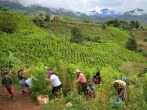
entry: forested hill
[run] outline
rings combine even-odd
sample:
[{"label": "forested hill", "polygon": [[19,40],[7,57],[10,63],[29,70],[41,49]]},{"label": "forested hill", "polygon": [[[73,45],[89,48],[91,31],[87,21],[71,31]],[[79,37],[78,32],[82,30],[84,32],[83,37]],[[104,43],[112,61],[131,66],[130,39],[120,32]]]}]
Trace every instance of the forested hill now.
[{"label": "forested hill", "polygon": [[[144,71],[147,66],[147,61],[145,57],[140,53],[136,51],[132,51],[127,49],[125,45],[130,37],[131,39],[130,32],[125,30],[101,24],[95,24],[85,23],[78,21],[69,21],[56,19],[46,22],[42,24],[35,24],[38,18],[30,16],[26,16],[22,14],[6,11],[0,10],[0,56],[0,66],[8,69],[12,69],[14,79],[16,79],[15,75],[18,68],[23,67],[27,64],[30,68],[31,74],[27,74],[32,77],[34,76],[40,79],[46,77],[44,70],[44,66],[54,70],[55,72],[60,73],[59,76],[60,76],[64,86],[63,87],[64,94],[67,94],[69,91],[73,81],[74,81],[73,72],[76,68],[80,68],[86,76],[89,82],[94,72],[98,70],[101,71],[104,83],[103,87],[96,94],[100,94],[96,102],[101,102],[101,104],[98,104],[101,109],[109,109],[108,102],[110,96],[112,92],[110,92],[112,85],[109,84],[114,80],[119,79],[125,75],[133,79],[140,85],[138,89],[131,87],[133,98],[130,103],[129,110],[134,109],[140,109],[141,107],[140,102],[144,106],[145,99],[141,98],[146,95],[143,91],[144,85],[141,85],[140,78],[138,78],[138,75],[143,75],[146,73]],[[39,82],[45,85],[37,85],[38,88],[33,89],[38,93],[33,92],[31,96],[36,97],[40,93],[46,93],[45,89],[46,91],[51,89],[45,87],[46,82]],[[142,77],[142,84],[146,81],[146,76]],[[106,98],[100,101],[102,95]],[[85,106],[88,106],[84,101]],[[80,36],[83,39],[79,39]],[[141,96],[139,98],[138,94]],[[140,104],[139,102],[135,100],[139,100]],[[41,27],[36,26],[40,25]]]}]

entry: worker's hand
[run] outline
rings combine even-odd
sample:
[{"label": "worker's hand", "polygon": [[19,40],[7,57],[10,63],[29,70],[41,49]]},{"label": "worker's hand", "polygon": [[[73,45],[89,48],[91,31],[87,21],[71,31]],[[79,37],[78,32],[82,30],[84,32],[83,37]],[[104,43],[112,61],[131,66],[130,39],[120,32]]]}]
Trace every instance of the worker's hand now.
[{"label": "worker's hand", "polygon": [[78,83],[80,81],[77,80],[74,82]]},{"label": "worker's hand", "polygon": [[119,97],[119,94],[118,93],[115,95]]},{"label": "worker's hand", "polygon": [[49,81],[49,79],[47,78],[44,79],[47,81]]}]

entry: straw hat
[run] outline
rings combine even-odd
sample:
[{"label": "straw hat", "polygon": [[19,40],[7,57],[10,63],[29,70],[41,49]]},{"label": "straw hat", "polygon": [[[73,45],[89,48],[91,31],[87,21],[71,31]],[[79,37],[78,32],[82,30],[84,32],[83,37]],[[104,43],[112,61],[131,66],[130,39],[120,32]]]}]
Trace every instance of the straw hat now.
[{"label": "straw hat", "polygon": [[75,73],[80,73],[81,72],[78,68],[77,70],[76,68]]}]

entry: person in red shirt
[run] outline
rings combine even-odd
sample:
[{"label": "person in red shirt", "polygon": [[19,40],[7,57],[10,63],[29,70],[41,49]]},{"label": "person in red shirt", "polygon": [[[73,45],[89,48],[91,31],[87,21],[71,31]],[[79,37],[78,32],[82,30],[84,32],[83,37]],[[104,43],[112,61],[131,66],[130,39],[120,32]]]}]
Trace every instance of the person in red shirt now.
[{"label": "person in red shirt", "polygon": [[77,76],[77,81],[75,82],[79,83],[79,89],[78,87],[79,93],[81,92],[84,92],[85,96],[87,93],[87,82],[86,78],[82,72],[78,69],[76,69],[75,72]]}]

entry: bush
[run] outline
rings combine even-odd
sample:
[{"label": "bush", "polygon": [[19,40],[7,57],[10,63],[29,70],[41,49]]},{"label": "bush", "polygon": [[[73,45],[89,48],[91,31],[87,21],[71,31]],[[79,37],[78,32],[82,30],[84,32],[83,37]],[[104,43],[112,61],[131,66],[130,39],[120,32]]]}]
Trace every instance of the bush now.
[{"label": "bush", "polygon": [[144,39],[145,42],[147,42],[147,39]]},{"label": "bush", "polygon": [[6,13],[0,12],[0,16],[1,14],[0,19],[0,31],[10,33],[14,33],[16,31],[17,27],[17,23],[13,17],[13,16],[8,13],[9,12]]},{"label": "bush", "polygon": [[[147,89],[147,74],[145,74],[143,76],[143,91],[145,98],[146,103],[147,101],[147,91],[146,93]],[[147,67],[146,69],[146,73],[147,73]]]},{"label": "bush", "polygon": [[79,44],[83,42],[83,36],[80,29],[77,27],[73,27],[71,31],[72,38],[69,40],[72,42],[79,43]]},{"label": "bush", "polygon": [[147,55],[147,49],[146,51],[143,47],[139,47],[138,49],[137,47],[137,52],[139,52],[140,53],[146,57]]},{"label": "bush", "polygon": [[45,28],[49,28],[50,16],[48,15],[44,16],[41,12],[39,15],[32,19],[32,20],[37,26]]},{"label": "bush", "polygon": [[36,78],[38,80],[33,80],[33,87],[31,89],[31,95],[33,99],[36,99],[38,95],[39,96],[40,94],[44,94],[49,95],[50,92],[51,94],[51,86],[49,86],[48,82],[44,79],[47,78],[47,75],[44,68],[44,65],[41,64],[35,68],[34,72],[31,76],[32,78]]},{"label": "bush", "polygon": [[129,38],[125,45],[127,49],[132,50],[136,50],[137,48],[137,46],[136,39],[132,37],[130,38]]},{"label": "bush", "polygon": [[103,23],[101,27],[102,27],[103,30],[105,30],[107,26],[107,24]]},{"label": "bush", "polygon": [[146,72],[147,74],[147,68],[145,68],[137,75],[139,76],[143,76]]}]

